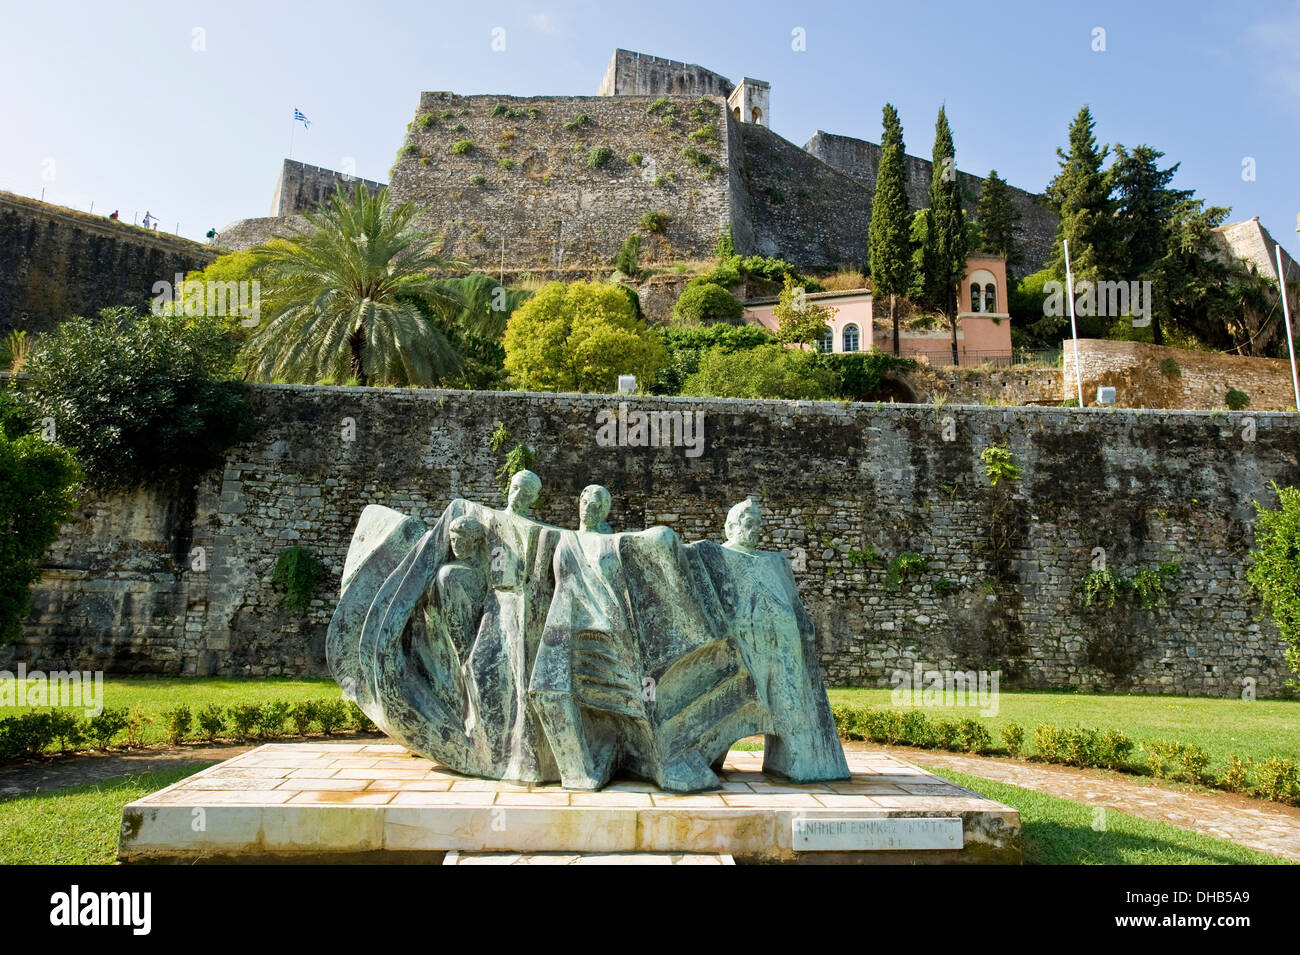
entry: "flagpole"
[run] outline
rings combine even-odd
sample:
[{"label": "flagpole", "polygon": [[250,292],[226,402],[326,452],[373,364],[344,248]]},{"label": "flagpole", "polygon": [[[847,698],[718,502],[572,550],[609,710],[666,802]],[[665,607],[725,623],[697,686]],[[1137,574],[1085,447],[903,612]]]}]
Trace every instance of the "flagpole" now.
[{"label": "flagpole", "polygon": [[291,121],[291,140],[288,159],[292,159],[292,155],[294,139],[294,136],[296,132],[296,118]]},{"label": "flagpole", "polygon": [[1282,249],[1280,243],[1276,243],[1276,252],[1279,289],[1282,301],[1286,328],[1289,354],[1293,380],[1293,385],[1296,402],[1296,408],[1300,411],[1300,379],[1297,375],[1297,369],[1287,295],[1286,281],[1283,269]]},{"label": "flagpole", "polygon": [[1080,408],[1084,407],[1082,381],[1082,371],[1079,354],[1072,276],[1068,246],[1068,240],[1063,240],[1064,251],[1067,276],[1067,293],[1069,302],[1072,336],[1074,344],[1074,354],[1076,365],[1076,375],[1078,402]]}]

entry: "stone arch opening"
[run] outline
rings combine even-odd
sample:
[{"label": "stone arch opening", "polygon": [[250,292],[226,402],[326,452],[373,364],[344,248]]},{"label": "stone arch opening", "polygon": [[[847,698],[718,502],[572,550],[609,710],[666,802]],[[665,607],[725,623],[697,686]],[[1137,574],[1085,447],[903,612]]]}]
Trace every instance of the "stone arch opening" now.
[{"label": "stone arch opening", "polygon": [[762,125],[762,111],[757,107],[753,107],[751,111],[751,121],[756,125]]}]

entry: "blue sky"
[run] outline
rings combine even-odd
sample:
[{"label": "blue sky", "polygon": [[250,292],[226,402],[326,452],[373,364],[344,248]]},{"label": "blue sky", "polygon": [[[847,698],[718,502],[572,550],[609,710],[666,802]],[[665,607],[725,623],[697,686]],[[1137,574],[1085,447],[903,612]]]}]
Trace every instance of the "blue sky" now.
[{"label": "blue sky", "polygon": [[[909,153],[929,156],[937,107],[946,102],[961,169],[983,175],[993,166],[1014,185],[1040,192],[1057,167],[1055,152],[1080,104],[1091,104],[1101,142],[1148,143],[1182,164],[1177,183],[1215,204],[1231,206],[1233,221],[1257,215],[1293,254],[1300,254],[1295,228],[1300,192],[1300,3],[1092,2],[1088,4],[871,2],[443,3],[128,2],[116,5],[2,0],[0,19],[7,34],[0,57],[0,189],[24,194],[106,214],[117,208],[128,221],[147,210],[191,238],[240,218],[267,214],[281,160],[288,154],[295,106],[313,121],[293,134],[294,158],[334,169],[351,160],[358,175],[385,180],[423,90],[516,94],[594,94],[613,49],[622,47],[703,65],[736,80],[745,75],[771,82],[772,128],[801,146],[816,129],[879,140],[881,105],[891,101],[900,109]],[[806,50],[791,49],[794,29],[805,31]],[[496,28],[504,29],[505,51],[491,50]],[[1105,30],[1105,51],[1092,50],[1097,26]],[[1254,159],[1255,180],[1242,180],[1245,158]]]}]

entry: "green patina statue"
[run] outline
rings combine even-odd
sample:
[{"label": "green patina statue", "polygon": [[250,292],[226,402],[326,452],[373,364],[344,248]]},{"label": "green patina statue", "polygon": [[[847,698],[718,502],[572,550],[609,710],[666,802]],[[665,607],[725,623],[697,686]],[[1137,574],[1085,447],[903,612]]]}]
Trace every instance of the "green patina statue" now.
[{"label": "green patina statue", "polygon": [[785,556],[757,550],[761,514],[750,499],[733,506],[725,522],[726,541],[685,544],[666,526],[614,534],[607,521],[612,496],[598,484],[582,491],[576,532],[540,523],[529,516],[542,484],[534,473],[520,470],[511,480],[506,509],[500,511],[457,498],[432,527],[385,507],[368,506],[357,525],[344,569],[340,602],[329,629],[326,649],[332,674],[377,726],[410,749],[462,773],[517,782],[561,782],[568,789],[594,790],[618,773],[652,781],[666,791],[690,792],[717,787],[716,771],[732,742],[752,734],[766,734],[764,771],[800,782],[849,778],[815,657],[812,627]]}]

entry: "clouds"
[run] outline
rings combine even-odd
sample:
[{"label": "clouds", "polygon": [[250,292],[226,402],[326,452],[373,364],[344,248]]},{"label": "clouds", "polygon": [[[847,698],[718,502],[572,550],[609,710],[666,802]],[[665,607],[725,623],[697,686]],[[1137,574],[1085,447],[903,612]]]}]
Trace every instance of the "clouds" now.
[{"label": "clouds", "polygon": [[1256,23],[1247,29],[1244,39],[1255,64],[1255,70],[1264,80],[1292,100],[1300,100],[1300,5],[1293,6],[1290,13]]},{"label": "clouds", "polygon": [[535,29],[546,35],[554,36],[560,34],[560,29],[553,21],[550,13],[546,12],[539,12],[531,15],[531,22]]}]

